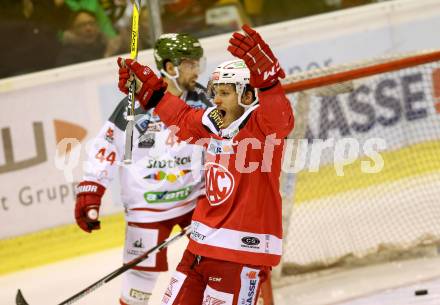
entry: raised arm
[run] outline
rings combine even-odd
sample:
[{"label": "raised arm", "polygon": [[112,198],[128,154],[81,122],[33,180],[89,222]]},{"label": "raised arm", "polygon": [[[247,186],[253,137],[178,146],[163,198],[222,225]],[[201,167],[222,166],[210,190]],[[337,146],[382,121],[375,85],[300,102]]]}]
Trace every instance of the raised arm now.
[{"label": "raised arm", "polygon": [[203,127],[202,120],[204,111],[199,109],[194,109],[187,105],[183,100],[169,93],[165,93],[167,85],[162,78],[158,78],[148,66],[144,66],[133,60],[118,58],[119,72],[119,89],[126,94],[133,78],[129,73],[132,72],[136,81],[136,92],[135,96],[145,110],[147,110],[155,107],[155,111],[163,122],[181,139],[188,142],[193,143],[202,138],[209,137],[207,130]]},{"label": "raised arm", "polygon": [[196,109],[192,108],[179,98],[169,93],[165,93],[165,95],[157,105],[155,111],[163,122],[173,130],[179,139],[192,143],[196,142],[202,138],[208,138],[209,134],[202,124],[202,118],[205,111],[202,109]]},{"label": "raised arm", "polygon": [[275,85],[267,90],[259,90],[258,94],[260,106],[256,111],[258,124],[265,135],[276,133],[277,138],[286,138],[294,126],[294,117],[291,105],[290,104],[280,83],[279,82]]},{"label": "raised arm", "polygon": [[260,90],[258,94],[260,106],[257,112],[257,119],[261,129],[266,134],[271,134],[276,132],[278,137],[286,137],[294,125],[294,119],[292,110],[289,102],[280,84],[279,79],[285,77],[285,73],[280,66],[279,62],[268,45],[255,30],[246,25],[242,27],[244,34],[235,32],[230,40],[228,50],[233,55],[243,60],[246,64],[250,71],[250,85]]}]

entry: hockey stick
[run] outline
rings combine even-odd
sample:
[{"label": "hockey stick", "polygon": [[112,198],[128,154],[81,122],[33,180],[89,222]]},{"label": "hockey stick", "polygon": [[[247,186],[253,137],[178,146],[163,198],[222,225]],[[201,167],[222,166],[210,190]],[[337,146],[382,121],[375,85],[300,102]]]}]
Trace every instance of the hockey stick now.
[{"label": "hockey stick", "polygon": [[[71,297],[60,303],[57,305],[65,305],[73,303],[102,286],[126,271],[131,268],[135,266],[147,258],[151,254],[154,252],[159,251],[167,247],[172,243],[177,240],[184,235],[189,234],[191,229],[191,225],[186,227],[179,233],[166,239],[161,243],[157,245],[138,257],[120,267],[102,278],[81,291]],[[18,289],[16,297],[16,305],[28,305],[20,289]]]},{"label": "hockey stick", "polygon": [[[126,118],[127,122],[125,133],[125,145],[124,164],[131,164],[132,160],[133,131],[134,126],[135,110],[135,102],[136,82],[134,79],[130,84],[128,96],[127,114]],[[130,54],[130,58],[136,60],[138,53],[139,22],[139,18],[140,4],[141,0],[132,0],[133,7],[132,16],[132,30],[131,35]]]}]

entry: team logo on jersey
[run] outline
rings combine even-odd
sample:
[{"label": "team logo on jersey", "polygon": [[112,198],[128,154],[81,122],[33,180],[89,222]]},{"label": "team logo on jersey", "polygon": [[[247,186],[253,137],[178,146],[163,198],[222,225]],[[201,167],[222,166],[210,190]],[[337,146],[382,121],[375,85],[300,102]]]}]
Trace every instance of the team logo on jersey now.
[{"label": "team logo on jersey", "polygon": [[233,144],[233,140],[220,140],[212,138],[211,137],[208,147],[208,152],[215,155],[218,154],[234,154]]},{"label": "team logo on jersey", "polygon": [[211,162],[207,162],[205,165],[205,175],[206,195],[210,205],[215,206],[220,205],[228,199],[232,193],[235,185],[235,181],[233,175],[226,168],[219,164]]},{"label": "team logo on jersey", "polygon": [[114,131],[113,129],[109,127],[106,132],[105,137],[105,138],[109,143],[113,143],[114,139]]}]

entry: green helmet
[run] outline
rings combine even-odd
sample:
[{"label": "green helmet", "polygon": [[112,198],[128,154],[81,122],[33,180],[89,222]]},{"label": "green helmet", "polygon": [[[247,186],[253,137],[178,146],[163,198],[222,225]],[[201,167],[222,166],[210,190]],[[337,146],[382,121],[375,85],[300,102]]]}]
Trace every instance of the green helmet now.
[{"label": "green helmet", "polygon": [[167,61],[171,61],[176,67],[181,63],[182,59],[194,59],[199,60],[203,55],[203,49],[199,41],[194,37],[188,34],[184,33],[170,33],[166,34],[162,34],[157,40],[154,47],[154,56],[158,70],[164,69],[164,65]]}]

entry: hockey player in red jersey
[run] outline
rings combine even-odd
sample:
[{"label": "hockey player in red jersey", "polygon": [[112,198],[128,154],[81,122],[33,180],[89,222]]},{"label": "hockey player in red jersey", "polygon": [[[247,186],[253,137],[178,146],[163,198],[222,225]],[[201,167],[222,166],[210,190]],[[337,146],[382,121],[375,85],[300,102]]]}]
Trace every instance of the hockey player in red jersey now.
[{"label": "hockey player in red jersey", "polygon": [[[126,226],[123,256],[124,263],[129,262],[157,244],[168,236],[175,225],[185,227],[190,224],[192,215],[198,197],[204,195],[204,183],[201,174],[203,164],[201,147],[181,142],[154,112],[153,108],[148,110],[142,109],[136,102],[133,155],[134,163],[129,166],[118,166],[122,162],[125,139],[125,129],[127,125],[126,114],[128,100],[126,96],[116,107],[109,119],[104,125],[91,146],[83,179],[77,190],[77,199],[75,207],[75,218],[80,228],[88,232],[100,228],[98,214],[104,192],[118,171],[122,202],[124,206]],[[168,33],[160,36],[155,44],[154,53],[156,64],[168,85],[166,91],[179,97],[192,108],[205,109],[212,105],[207,97],[205,88],[196,82],[203,65],[203,49],[196,37],[183,33]],[[147,305],[160,272],[168,270],[167,251],[160,251],[123,274],[120,305]],[[95,217],[90,217],[89,210],[93,212]]]},{"label": "hockey player in red jersey", "polygon": [[[162,300],[162,304],[185,305],[218,304],[232,305],[241,304],[252,305],[256,303],[261,284],[266,278],[271,267],[279,263],[282,251],[281,198],[279,192],[279,180],[284,140],[293,127],[294,121],[292,110],[279,81],[285,74],[269,47],[255,30],[244,25],[244,34],[233,33],[228,50],[240,59],[223,63],[211,74],[211,85],[215,106],[204,110],[191,109],[177,97],[163,91],[163,82],[147,67],[135,62],[130,63],[129,68],[142,84],[142,95],[137,97],[144,108],[155,107],[155,111],[168,126],[175,126],[178,137],[190,143],[202,145],[206,150],[205,171],[206,196],[198,201],[193,217],[190,242]],[[119,87],[123,89],[131,84],[126,73],[120,73]],[[122,70],[126,70],[124,62],[119,60]]]}]

